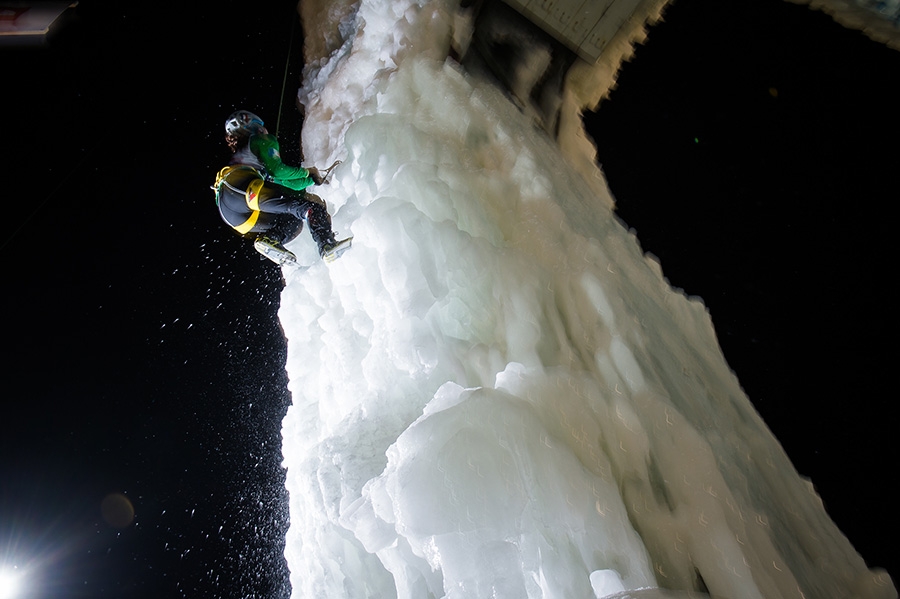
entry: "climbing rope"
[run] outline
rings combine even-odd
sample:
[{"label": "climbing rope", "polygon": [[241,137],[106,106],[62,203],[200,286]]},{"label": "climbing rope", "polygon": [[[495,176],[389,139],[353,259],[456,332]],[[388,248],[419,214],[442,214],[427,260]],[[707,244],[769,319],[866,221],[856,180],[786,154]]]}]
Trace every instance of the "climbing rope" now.
[{"label": "climbing rope", "polygon": [[291,55],[296,23],[298,17],[295,13],[291,21],[292,23],[288,50],[285,65],[282,88],[280,98],[275,136],[277,137],[280,129],[280,122],[282,113],[284,97]]}]

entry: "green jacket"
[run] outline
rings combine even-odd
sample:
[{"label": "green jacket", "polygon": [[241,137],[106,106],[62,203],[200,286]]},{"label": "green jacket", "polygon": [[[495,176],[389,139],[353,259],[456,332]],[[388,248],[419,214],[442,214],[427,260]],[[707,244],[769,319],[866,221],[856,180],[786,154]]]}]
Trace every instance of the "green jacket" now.
[{"label": "green jacket", "polygon": [[290,166],[283,163],[280,156],[280,148],[277,138],[270,133],[252,135],[249,141],[249,149],[262,163],[270,180],[276,183],[297,191],[302,190],[314,184],[312,177],[307,169],[297,166]]}]

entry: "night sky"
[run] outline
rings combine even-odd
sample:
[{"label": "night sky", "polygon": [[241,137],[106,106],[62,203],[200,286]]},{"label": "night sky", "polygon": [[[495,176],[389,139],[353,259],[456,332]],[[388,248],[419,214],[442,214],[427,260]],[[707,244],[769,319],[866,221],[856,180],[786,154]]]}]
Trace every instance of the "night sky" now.
[{"label": "night sky", "polygon": [[[7,221],[0,248],[3,275],[5,414],[0,423],[0,558],[40,571],[34,597],[142,598],[147,597],[286,597],[289,589],[282,551],[288,519],[280,452],[280,421],[289,403],[277,309],[282,276],[220,222],[209,185],[230,156],[222,138],[222,121],[235,108],[253,109],[280,133],[285,161],[299,163],[300,118],[293,101],[298,82],[300,33],[292,24],[294,2],[218,2],[218,10],[110,7],[84,0],[45,47],[2,48]],[[890,352],[893,211],[897,157],[900,54],[836,24],[824,14],[778,0],[677,0],[621,73],[617,89],[588,122],[621,219],[636,231],[644,249],[658,257],[671,284],[706,301],[729,365],[802,474],[812,479],[833,518],[870,565],[900,571],[887,531],[897,527],[888,489],[894,460]],[[135,517],[125,526],[100,508],[111,494],[124,494],[134,506]]]}]

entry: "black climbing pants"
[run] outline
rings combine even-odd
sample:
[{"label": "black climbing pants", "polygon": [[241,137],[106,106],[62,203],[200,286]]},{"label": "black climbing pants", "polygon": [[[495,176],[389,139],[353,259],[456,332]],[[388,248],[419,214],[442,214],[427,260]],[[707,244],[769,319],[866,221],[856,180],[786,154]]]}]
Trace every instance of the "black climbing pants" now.
[{"label": "black climbing pants", "polygon": [[241,234],[254,237],[265,235],[283,244],[295,238],[302,231],[304,219],[309,225],[311,236],[320,248],[333,237],[330,217],[324,200],[315,195],[295,190],[262,179],[254,169],[236,168],[227,174],[219,185],[218,204],[221,218]]}]

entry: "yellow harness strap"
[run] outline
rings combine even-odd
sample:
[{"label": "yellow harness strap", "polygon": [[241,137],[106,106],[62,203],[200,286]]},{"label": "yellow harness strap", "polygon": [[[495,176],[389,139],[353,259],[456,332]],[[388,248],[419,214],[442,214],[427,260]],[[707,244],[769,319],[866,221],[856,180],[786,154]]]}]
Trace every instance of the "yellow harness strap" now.
[{"label": "yellow harness strap", "polygon": [[[242,234],[250,232],[256,224],[259,218],[259,192],[265,181],[256,169],[245,165],[235,165],[225,167],[218,172],[212,189],[216,192],[216,199],[218,204],[218,196],[221,185],[228,185],[226,178],[233,171],[238,169],[249,170],[253,171],[259,178],[252,180],[244,193],[246,202],[249,208],[253,211],[247,219],[239,225],[232,225],[235,230]],[[234,189],[230,184],[229,188]]]},{"label": "yellow harness strap", "polygon": [[255,225],[258,220],[260,214],[259,207],[259,192],[265,182],[262,178],[251,181],[245,193],[245,198],[248,206],[253,211],[246,221],[239,225],[234,227],[239,233],[244,234],[248,233]]},{"label": "yellow harness strap", "polygon": [[260,213],[259,211],[253,211],[245,222],[239,225],[232,227],[237,231],[242,234],[246,234],[252,230],[258,220]]},{"label": "yellow harness strap", "polygon": [[216,176],[215,183],[210,188],[215,191],[218,197],[218,191],[220,187],[224,181],[226,177],[234,168],[233,166],[226,166],[219,171]]},{"label": "yellow harness strap", "polygon": [[251,181],[245,194],[248,207],[255,211],[259,211],[259,192],[265,182],[263,179],[256,179]]}]

